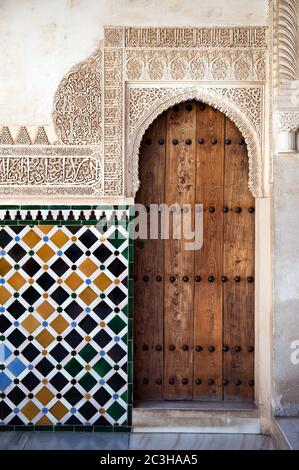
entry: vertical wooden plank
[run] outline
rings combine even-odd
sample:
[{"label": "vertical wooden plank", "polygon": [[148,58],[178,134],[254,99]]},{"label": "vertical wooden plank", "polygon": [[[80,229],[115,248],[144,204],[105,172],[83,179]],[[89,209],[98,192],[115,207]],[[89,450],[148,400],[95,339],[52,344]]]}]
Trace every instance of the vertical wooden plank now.
[{"label": "vertical wooden plank", "polygon": [[194,398],[206,400],[222,400],[222,286],[221,282],[222,264],[223,227],[222,223],[224,144],[224,130],[225,118],[223,114],[206,105],[199,103],[197,107],[197,150],[196,173],[196,202],[204,205],[203,247],[195,253],[195,275],[201,277],[201,282],[195,282],[194,309]]},{"label": "vertical wooden plank", "polygon": [[[165,296],[164,309],[165,315],[164,326],[165,330],[164,375],[164,396],[166,400],[191,400],[193,392],[193,305],[194,251],[184,250],[185,240],[175,240],[171,238],[165,244]],[[195,103],[182,103],[167,112],[167,146],[165,192],[165,200],[167,205],[178,204],[194,204],[195,196],[195,174],[194,170],[196,145],[196,108]],[[171,282],[172,275],[176,281]],[[172,345],[175,349],[171,350]]]},{"label": "vertical wooden plank", "polygon": [[254,282],[250,282],[254,276],[254,212],[250,212],[250,208],[254,208],[254,200],[248,188],[248,158],[246,146],[240,132],[230,120],[226,117],[226,139],[231,139],[231,144],[225,146],[225,169],[224,192],[224,205],[230,209],[224,216],[224,250],[223,254],[224,266],[224,272],[228,280],[224,285],[224,346],[229,347],[228,351],[223,353],[224,367],[224,398],[236,400],[254,400],[254,388],[252,382],[254,378],[254,353],[251,349],[254,345]]},{"label": "vertical wooden plank", "polygon": [[[163,303],[164,291],[163,285],[164,279],[164,240],[135,240],[135,286],[134,335],[135,355],[134,359],[135,399],[163,399],[163,313],[164,307]],[[136,203],[147,205],[152,204],[159,204],[164,202],[165,156],[166,148],[166,115],[162,114],[150,127],[143,138],[140,154],[140,179],[141,185],[136,197]]]}]

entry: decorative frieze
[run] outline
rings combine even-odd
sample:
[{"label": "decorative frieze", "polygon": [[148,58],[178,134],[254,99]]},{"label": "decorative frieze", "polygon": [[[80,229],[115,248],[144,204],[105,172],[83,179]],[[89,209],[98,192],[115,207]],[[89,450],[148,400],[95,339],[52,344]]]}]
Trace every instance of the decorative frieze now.
[{"label": "decorative frieze", "polygon": [[238,50],[226,50],[219,52],[219,50],[166,50],[157,52],[156,50],[138,50],[130,49],[126,51],[126,80],[131,81],[165,81],[170,80],[174,81],[187,80],[226,80],[249,81],[261,81],[265,80],[266,68],[266,55],[264,51]]},{"label": "decorative frieze", "polygon": [[267,40],[266,27],[225,27],[203,28],[180,28],[172,27],[168,28],[142,27],[133,27],[125,29],[125,44],[127,48],[203,48],[201,47],[210,48],[214,47],[223,48],[267,48]]},{"label": "decorative frieze", "polygon": [[298,0],[276,0],[276,24],[277,46],[276,54],[278,61],[278,70],[279,80],[295,80],[297,76],[298,56],[298,30],[297,19],[299,6],[298,5]]},{"label": "decorative frieze", "polygon": [[12,145],[16,144],[31,145],[48,145],[56,143],[54,138],[50,140],[49,133],[52,138],[52,129],[48,128],[47,132],[44,126],[35,127],[35,126],[28,127],[23,126],[16,128],[11,128],[7,126],[3,126],[0,132],[0,145]]},{"label": "decorative frieze", "polygon": [[49,146],[45,147],[25,146],[0,146],[0,194],[12,194],[16,195],[25,194],[38,194],[39,190],[43,194],[62,194],[69,195],[74,194],[101,195],[103,192],[102,181],[103,183],[103,163],[101,159],[94,148],[88,147],[69,147]]}]

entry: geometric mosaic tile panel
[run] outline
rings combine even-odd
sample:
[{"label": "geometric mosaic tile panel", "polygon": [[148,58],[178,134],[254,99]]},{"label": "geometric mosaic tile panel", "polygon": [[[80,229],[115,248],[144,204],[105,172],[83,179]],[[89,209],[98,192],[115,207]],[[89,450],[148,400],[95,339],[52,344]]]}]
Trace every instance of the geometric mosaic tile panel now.
[{"label": "geometric mosaic tile panel", "polygon": [[50,225],[45,223],[40,225],[1,225],[0,230],[0,336],[0,424],[5,425],[70,425],[115,426],[128,424],[128,256],[129,250],[127,224],[108,224],[103,228],[96,225]]}]

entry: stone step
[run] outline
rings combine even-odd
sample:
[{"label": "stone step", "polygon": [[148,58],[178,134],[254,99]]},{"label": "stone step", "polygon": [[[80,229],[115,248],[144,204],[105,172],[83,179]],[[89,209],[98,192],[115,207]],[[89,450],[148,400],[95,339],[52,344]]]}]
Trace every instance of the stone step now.
[{"label": "stone step", "polygon": [[213,409],[214,404],[196,407],[192,406],[186,407],[183,404],[175,406],[171,405],[167,408],[165,402],[161,406],[157,405],[151,408],[147,406],[143,406],[139,405],[133,408],[133,432],[161,432],[200,433],[217,433],[250,434],[258,434],[261,432],[260,425],[259,412],[257,408],[237,409],[234,407],[228,408],[227,406],[222,409],[218,405]]}]

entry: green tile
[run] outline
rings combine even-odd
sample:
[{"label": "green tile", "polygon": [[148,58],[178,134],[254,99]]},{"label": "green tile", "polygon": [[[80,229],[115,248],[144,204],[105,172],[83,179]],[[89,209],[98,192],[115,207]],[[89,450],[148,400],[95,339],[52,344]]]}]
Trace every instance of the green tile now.
[{"label": "green tile", "polygon": [[131,432],[131,427],[127,426],[115,426],[114,428],[114,432],[118,432],[129,433]]},{"label": "green tile", "polygon": [[0,432],[13,432],[14,430],[14,426],[7,425],[3,425],[1,426],[0,427]]},{"label": "green tile", "polygon": [[114,427],[112,426],[94,426],[94,432],[112,432],[114,431]]},{"label": "green tile", "polygon": [[50,431],[54,431],[54,426],[42,425],[38,425],[34,427],[34,430],[37,431],[45,431],[49,432]]},{"label": "green tile", "polygon": [[89,344],[83,347],[83,348],[79,353],[80,356],[88,363],[97,355],[97,351]]},{"label": "green tile", "polygon": [[88,392],[94,387],[97,382],[93,376],[89,373],[85,373],[82,378],[78,381],[81,386]]},{"label": "green tile", "polygon": [[15,431],[20,432],[29,432],[27,431],[33,432],[35,430],[35,426],[33,425],[19,425],[15,426]]},{"label": "green tile", "polygon": [[133,351],[133,342],[134,341],[130,340],[128,342],[128,361],[132,361]]},{"label": "green tile", "polygon": [[117,421],[118,420],[123,416],[126,411],[118,402],[114,402],[112,406],[111,405],[107,411],[107,412],[113,419]]},{"label": "green tile", "polygon": [[111,366],[104,358],[101,358],[98,362],[93,365],[93,368],[97,374],[103,377],[110,371],[112,367]]},{"label": "green tile", "polygon": [[109,327],[114,333],[118,334],[126,327],[126,323],[118,316],[115,316],[108,324]]},{"label": "green tile", "polygon": [[60,425],[62,426],[54,426],[54,432],[73,432],[74,430],[74,426],[64,425]]},{"label": "green tile", "polygon": [[130,362],[129,361],[127,365],[128,367],[128,383],[133,383],[133,362],[131,361]]},{"label": "green tile", "polygon": [[74,358],[72,358],[64,367],[65,370],[73,377],[75,377],[83,368],[83,366]]},{"label": "green tile", "polygon": [[74,431],[77,432],[93,432],[93,426],[89,426],[75,425],[74,427]]}]

